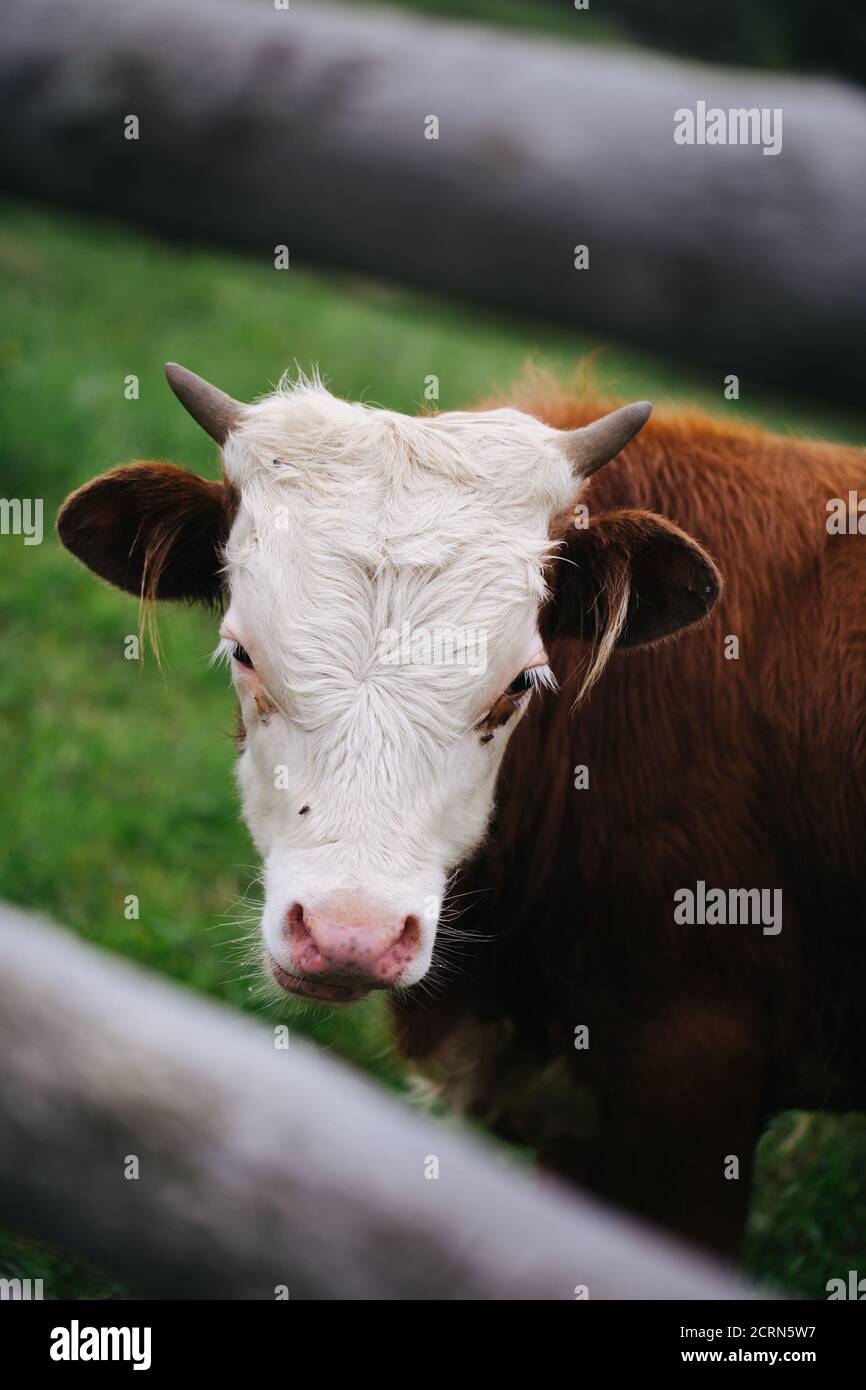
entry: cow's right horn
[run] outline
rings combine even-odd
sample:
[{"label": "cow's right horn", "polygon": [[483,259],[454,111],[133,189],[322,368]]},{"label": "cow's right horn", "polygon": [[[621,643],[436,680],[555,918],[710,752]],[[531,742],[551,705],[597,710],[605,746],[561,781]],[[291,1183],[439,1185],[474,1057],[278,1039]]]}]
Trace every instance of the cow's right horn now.
[{"label": "cow's right horn", "polygon": [[196,421],[218,444],[223,445],[232,429],[238,424],[245,410],[245,406],[178,363],[166,363],[165,368],[166,377],[171,388],[184,407]]}]

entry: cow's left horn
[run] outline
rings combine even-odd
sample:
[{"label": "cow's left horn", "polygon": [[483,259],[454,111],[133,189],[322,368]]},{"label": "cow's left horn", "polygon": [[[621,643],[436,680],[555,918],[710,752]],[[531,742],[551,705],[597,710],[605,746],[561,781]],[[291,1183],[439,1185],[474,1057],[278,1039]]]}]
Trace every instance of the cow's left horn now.
[{"label": "cow's left horn", "polygon": [[166,363],[165,374],[171,388],[181,403],[196,421],[218,444],[223,445],[231,431],[239,421],[245,408],[242,403],[235,400],[219,389],[177,363]]},{"label": "cow's left horn", "polygon": [[576,476],[580,478],[586,478],[612,460],[628,443],[648,420],[653,407],[647,400],[629,404],[616,410],[587,426],[563,433],[563,446],[570,459]]}]

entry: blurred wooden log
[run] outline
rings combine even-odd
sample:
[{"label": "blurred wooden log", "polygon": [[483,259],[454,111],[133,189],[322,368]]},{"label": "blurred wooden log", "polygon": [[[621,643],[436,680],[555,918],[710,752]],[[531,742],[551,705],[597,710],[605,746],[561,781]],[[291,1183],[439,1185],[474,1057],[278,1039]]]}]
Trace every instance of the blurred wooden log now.
[{"label": "blurred wooden log", "polygon": [[[277,1050],[271,1030],[151,978],[19,910],[0,906],[0,1215],[26,1232],[68,1245],[156,1296],[273,1299],[280,1285],[294,1298],[574,1299],[577,1285],[588,1285],[590,1298],[742,1298],[732,1278],[703,1258],[604,1208],[558,1189],[537,1190],[529,1177],[489,1151],[400,1104],[339,1063],[293,1036],[288,1050]],[[138,1178],[125,1177],[131,1155],[138,1159]],[[432,1157],[438,1160],[438,1179],[427,1179]]]},{"label": "blurred wooden log", "polygon": [[[757,377],[861,403],[866,290],[861,230],[866,222],[866,97],[845,84],[708,68],[360,8],[340,10],[293,0],[290,11],[241,0],[140,0],[126,6],[113,0],[7,0],[0,71],[0,175],[7,187],[146,224],[163,232],[248,247],[268,263],[280,244],[292,254],[399,278],[565,320],[597,335],[636,342],[720,372]],[[783,153],[767,158],[757,146],[676,146],[673,113],[700,100],[724,108],[782,108]],[[574,270],[574,246],[589,246],[590,270]],[[124,116],[140,121],[139,140],[124,139]],[[439,140],[424,138],[429,115],[439,119]]]}]

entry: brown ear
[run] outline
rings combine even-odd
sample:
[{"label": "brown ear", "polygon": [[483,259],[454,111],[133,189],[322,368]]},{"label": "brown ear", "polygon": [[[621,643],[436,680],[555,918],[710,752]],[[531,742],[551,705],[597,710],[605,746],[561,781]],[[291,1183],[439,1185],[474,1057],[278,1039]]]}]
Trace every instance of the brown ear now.
[{"label": "brown ear", "polygon": [[570,527],[555,563],[551,600],[544,610],[542,632],[550,637],[583,637],[606,646],[636,646],[655,643],[703,619],[720,596],[722,579],[711,558],[692,538],[666,519],[647,511],[619,510],[591,518],[586,528]]},{"label": "brown ear", "polygon": [[210,603],[218,601],[221,591],[222,549],[227,538],[230,521],[226,487],[169,464],[144,462],[115,468],[69,495],[57,516],[57,530],[62,543],[97,575],[129,593],[148,598],[198,600]]}]

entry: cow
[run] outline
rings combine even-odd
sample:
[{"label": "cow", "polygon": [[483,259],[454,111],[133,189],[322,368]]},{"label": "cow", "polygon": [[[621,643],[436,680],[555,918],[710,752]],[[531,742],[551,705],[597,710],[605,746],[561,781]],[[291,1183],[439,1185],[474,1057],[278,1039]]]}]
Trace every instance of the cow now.
[{"label": "cow", "polygon": [[339,1007],[387,989],[402,1054],[448,1104],[536,1153],[543,1168],[723,1253],[737,1254],[746,1218],[755,1145],[768,1116],[782,1107],[863,1107],[866,1029],[858,1006],[866,958],[858,829],[864,822],[866,596],[858,533],[830,534],[828,502],[866,485],[862,452],[784,438],[684,408],[659,413],[534,380],[505,402],[417,417],[336,398],[317,377],[288,380],[253,404],[242,404],[175,363],[167,379],[185,408],[221,447],[222,479],[211,482],[166,462],[140,462],[112,469],[69,496],[57,517],[61,542],[99,576],[142,599],[203,601],[221,614],[218,652],[229,664],[240,710],[239,786],[246,820],[263,863],[262,952],[266,970],[289,997]]}]

